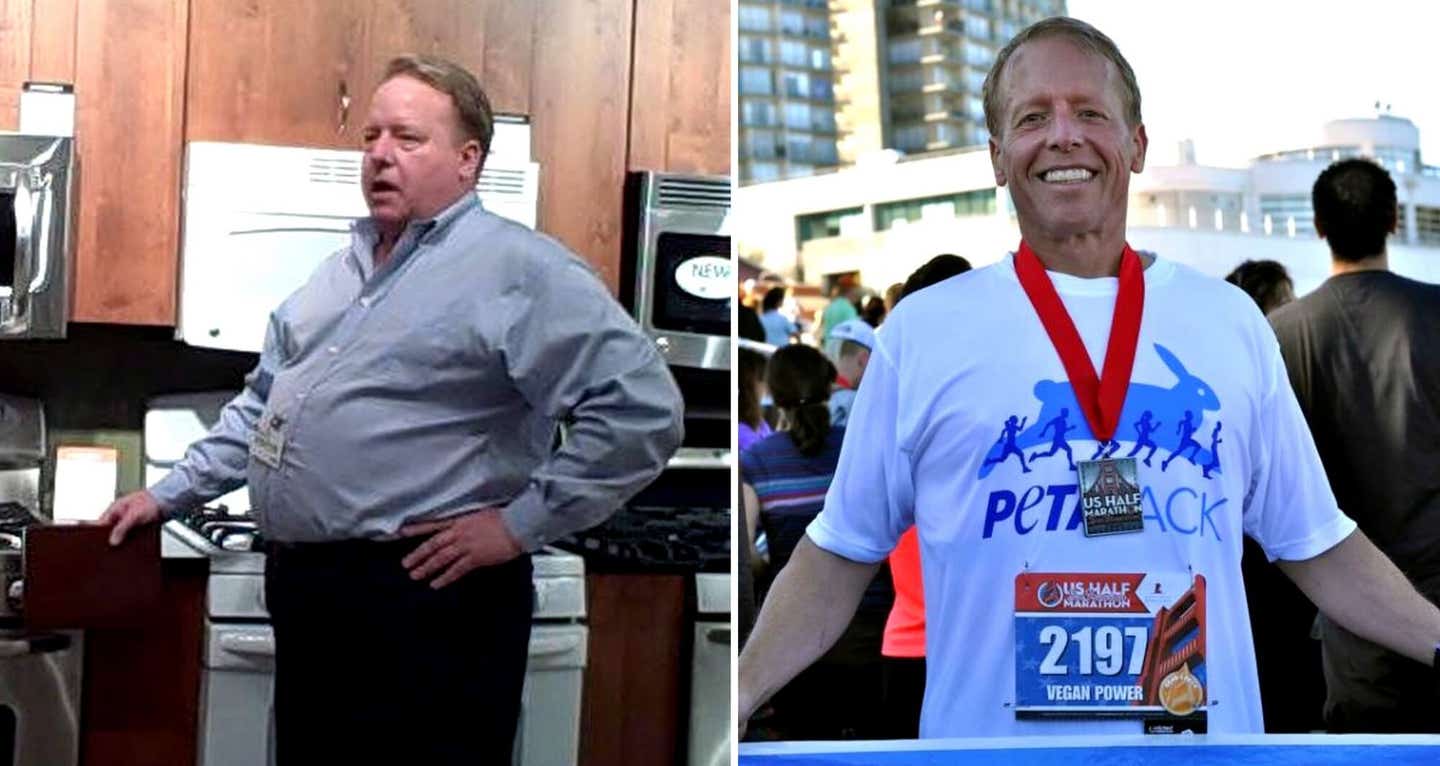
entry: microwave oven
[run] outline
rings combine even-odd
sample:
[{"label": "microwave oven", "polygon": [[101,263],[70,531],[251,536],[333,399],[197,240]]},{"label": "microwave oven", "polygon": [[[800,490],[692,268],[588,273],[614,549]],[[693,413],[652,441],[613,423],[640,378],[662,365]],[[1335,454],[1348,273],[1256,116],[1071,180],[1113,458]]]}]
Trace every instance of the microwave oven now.
[{"label": "microwave oven", "polygon": [[671,366],[726,371],[730,366],[730,345],[732,302],[737,291],[729,238],[724,228],[732,197],[728,177],[685,175],[643,171],[627,175],[624,251],[620,286],[622,301]]},{"label": "microwave oven", "polygon": [[[176,338],[196,346],[248,352],[261,352],[270,313],[305,282],[323,260],[351,243],[351,222],[368,214],[360,183],[363,155],[360,151],[197,141],[186,144],[180,284],[180,307]],[[488,211],[534,228],[538,207],[539,164],[529,160],[530,126],[522,117],[498,116],[491,152],[477,181],[476,193]]]},{"label": "microwave oven", "polygon": [[73,138],[41,136],[0,133],[0,338],[64,338],[70,303],[70,253],[72,249],[72,225],[70,197],[73,174]]}]

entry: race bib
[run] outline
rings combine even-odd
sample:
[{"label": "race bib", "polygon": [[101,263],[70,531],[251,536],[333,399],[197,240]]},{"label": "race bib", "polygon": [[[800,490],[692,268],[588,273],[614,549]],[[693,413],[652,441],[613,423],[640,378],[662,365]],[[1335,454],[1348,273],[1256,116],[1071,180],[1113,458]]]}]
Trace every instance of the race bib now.
[{"label": "race bib", "polygon": [[1200,574],[1192,578],[1186,573],[1024,573],[1015,578],[1016,716],[1022,718],[1139,718],[1204,716],[1207,697],[1206,665],[1205,580]]}]

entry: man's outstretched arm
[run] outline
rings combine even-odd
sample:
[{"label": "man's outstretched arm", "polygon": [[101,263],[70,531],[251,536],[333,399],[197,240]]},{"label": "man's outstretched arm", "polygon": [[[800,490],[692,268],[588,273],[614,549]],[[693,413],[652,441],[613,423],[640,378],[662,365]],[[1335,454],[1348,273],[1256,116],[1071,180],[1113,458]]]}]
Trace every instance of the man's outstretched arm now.
[{"label": "man's outstretched arm", "polygon": [[855,562],[827,551],[814,544],[807,534],[800,542],[768,593],[753,630],[739,659],[738,722],[742,730],[750,717],[760,706],[798,674],[822,656],[838,639],[850,623],[865,590],[878,571],[881,562],[871,564]]},{"label": "man's outstretched arm", "polygon": [[1400,571],[1361,531],[1357,530],[1321,555],[1302,561],[1275,561],[1325,615],[1353,633],[1427,666],[1432,666],[1436,648],[1440,643],[1440,610],[1417,591]]}]

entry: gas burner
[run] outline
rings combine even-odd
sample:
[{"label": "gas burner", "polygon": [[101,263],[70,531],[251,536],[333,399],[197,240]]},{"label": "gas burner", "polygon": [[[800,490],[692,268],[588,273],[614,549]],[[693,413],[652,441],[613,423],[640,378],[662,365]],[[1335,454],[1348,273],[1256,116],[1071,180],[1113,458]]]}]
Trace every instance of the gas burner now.
[{"label": "gas burner", "polygon": [[683,508],[648,506],[630,506],[617,513],[602,525],[564,538],[555,545],[584,557],[591,571],[674,571],[679,572],[728,571],[730,563],[730,513],[726,508]]},{"label": "gas burner", "polygon": [[263,541],[253,514],[248,513],[240,514],[230,513],[224,506],[200,508],[178,516],[179,522],[197,533],[211,544],[223,550],[248,552],[263,550]]},{"label": "gas burner", "polygon": [[13,537],[19,537],[24,529],[39,524],[43,524],[44,520],[36,516],[24,506],[19,503],[11,501],[0,502],[0,533]]}]

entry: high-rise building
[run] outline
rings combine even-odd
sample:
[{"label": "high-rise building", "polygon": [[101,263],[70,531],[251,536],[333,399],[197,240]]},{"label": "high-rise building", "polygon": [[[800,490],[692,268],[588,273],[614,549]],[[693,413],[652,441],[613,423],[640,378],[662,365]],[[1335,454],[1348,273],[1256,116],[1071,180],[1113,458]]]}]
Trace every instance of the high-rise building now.
[{"label": "high-rise building", "polygon": [[861,157],[888,148],[911,154],[986,144],[981,87],[999,49],[1028,23],[1066,12],[1065,0],[739,0],[740,179],[745,183],[807,176],[819,169],[854,164]]},{"label": "high-rise building", "polygon": [[809,175],[819,168],[837,165],[836,139],[828,0],[740,0],[738,7],[739,170],[741,182],[767,181]]},{"label": "high-rise building", "polygon": [[[1000,48],[1026,26],[1041,19],[1066,13],[1065,0],[873,0],[876,49],[868,53],[857,47],[836,58],[835,67],[843,73],[840,80],[873,66],[885,93],[879,118],[883,145],[909,154],[985,144],[987,140],[981,88]],[[863,13],[837,13],[837,37],[865,36]],[[851,124],[852,102],[840,102],[838,120]],[[859,6],[859,0],[832,0],[832,6]],[[869,112],[862,100],[860,111]],[[860,143],[861,150],[872,148]]]}]

